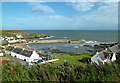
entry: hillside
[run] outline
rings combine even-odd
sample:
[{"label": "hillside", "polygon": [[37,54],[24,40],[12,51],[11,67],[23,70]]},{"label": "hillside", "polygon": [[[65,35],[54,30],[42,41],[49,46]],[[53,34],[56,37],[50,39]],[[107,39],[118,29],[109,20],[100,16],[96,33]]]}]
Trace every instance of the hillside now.
[{"label": "hillside", "polygon": [[11,36],[16,37],[17,34],[21,34],[25,39],[30,39],[44,37],[42,38],[47,37],[47,35],[36,33],[31,33],[23,32],[19,30],[2,30],[2,36],[6,36],[11,37]]}]

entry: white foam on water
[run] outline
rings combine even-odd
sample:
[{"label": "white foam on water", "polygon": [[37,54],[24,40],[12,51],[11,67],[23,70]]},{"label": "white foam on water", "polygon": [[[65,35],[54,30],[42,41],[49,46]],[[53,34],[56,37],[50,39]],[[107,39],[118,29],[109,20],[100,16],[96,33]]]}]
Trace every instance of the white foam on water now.
[{"label": "white foam on water", "polygon": [[68,45],[63,45],[66,47],[68,47]]},{"label": "white foam on water", "polygon": [[79,48],[79,46],[75,46],[74,48]]},{"label": "white foam on water", "polygon": [[47,39],[55,37],[53,36],[49,36],[51,37],[39,38],[40,39]]},{"label": "white foam on water", "polygon": [[86,41],[86,43],[97,43],[97,41]]},{"label": "white foam on water", "polygon": [[29,48],[32,48],[28,45],[25,45]]},{"label": "white foam on water", "polygon": [[66,39],[68,37],[63,37]]}]

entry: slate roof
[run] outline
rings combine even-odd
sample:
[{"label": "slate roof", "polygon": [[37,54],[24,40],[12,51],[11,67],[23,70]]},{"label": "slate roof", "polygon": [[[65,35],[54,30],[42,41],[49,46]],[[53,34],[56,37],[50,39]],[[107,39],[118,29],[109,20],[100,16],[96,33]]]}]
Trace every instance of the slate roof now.
[{"label": "slate roof", "polygon": [[14,47],[10,46],[9,46],[5,49],[11,51],[15,48]]},{"label": "slate roof", "polygon": [[97,55],[103,60],[105,60],[105,56],[103,52],[102,52],[98,54]]},{"label": "slate roof", "polygon": [[119,50],[118,46],[115,45],[115,46],[109,48],[112,52],[113,53],[120,51]]},{"label": "slate roof", "polygon": [[120,44],[117,45],[120,50]]},{"label": "slate roof", "polygon": [[16,48],[12,51],[18,54],[24,49],[18,48]]},{"label": "slate roof", "polygon": [[112,53],[112,51],[108,48],[106,48],[108,49],[103,52]]},{"label": "slate roof", "polygon": [[30,57],[32,55],[33,51],[30,51],[24,50],[19,54],[26,56],[26,57]]}]

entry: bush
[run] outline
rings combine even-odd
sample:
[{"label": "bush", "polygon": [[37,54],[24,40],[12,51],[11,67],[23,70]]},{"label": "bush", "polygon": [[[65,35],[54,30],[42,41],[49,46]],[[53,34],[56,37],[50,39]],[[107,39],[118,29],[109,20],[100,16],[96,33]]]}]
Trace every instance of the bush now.
[{"label": "bush", "polygon": [[59,65],[55,68],[48,64],[43,65],[31,66],[26,65],[22,65],[18,63],[14,63],[17,65],[13,65],[12,63],[8,64],[3,64],[2,71],[3,69],[2,76],[2,80],[5,81],[39,81],[43,82],[48,81],[120,81],[120,67],[118,63],[107,64],[103,65],[90,64],[90,61],[88,65],[87,63],[86,66],[82,66],[81,64],[72,64],[66,63]]}]

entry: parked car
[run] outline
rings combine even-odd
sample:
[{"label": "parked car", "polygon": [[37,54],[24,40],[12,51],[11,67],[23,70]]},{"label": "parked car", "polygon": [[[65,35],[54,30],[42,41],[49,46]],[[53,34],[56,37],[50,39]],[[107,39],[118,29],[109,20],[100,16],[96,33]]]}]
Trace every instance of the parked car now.
[{"label": "parked car", "polygon": [[10,63],[12,61],[7,60],[3,60],[2,63]]},{"label": "parked car", "polygon": [[37,62],[38,60],[39,59],[35,59],[31,62]]},{"label": "parked car", "polygon": [[40,63],[45,61],[41,59],[42,60],[39,60],[33,63]]}]

